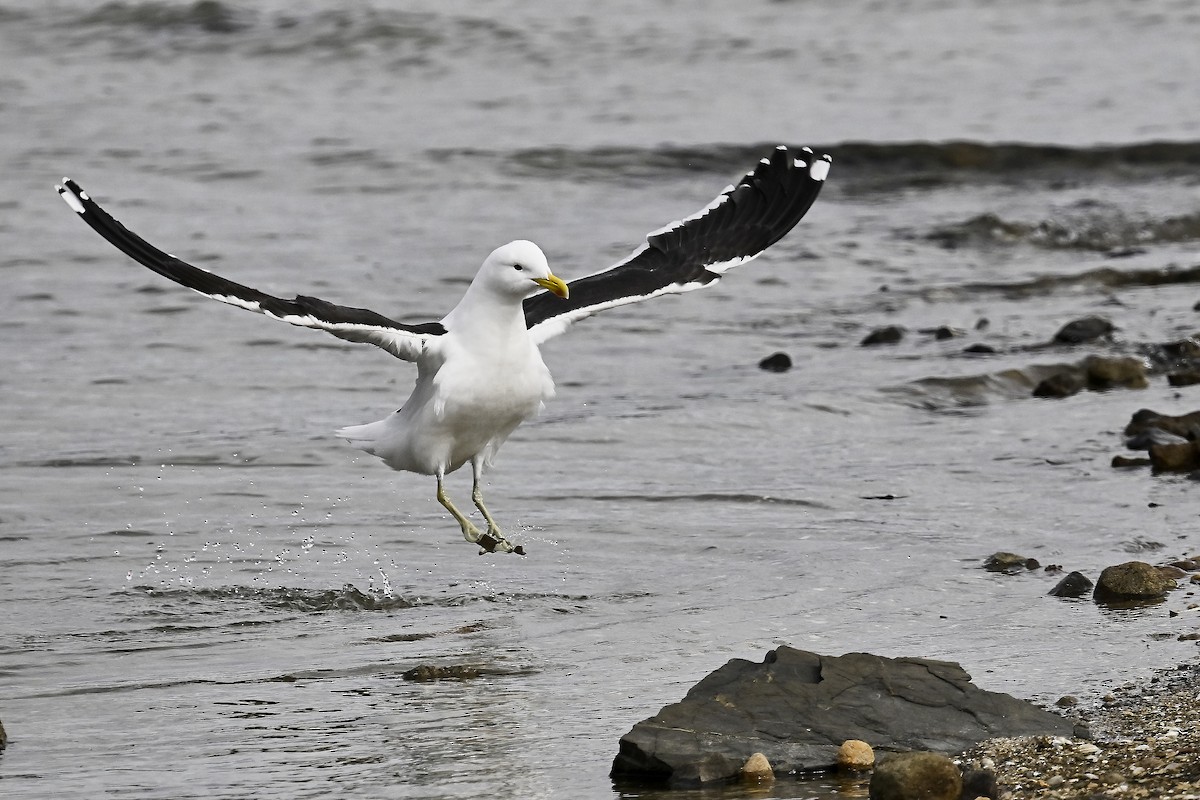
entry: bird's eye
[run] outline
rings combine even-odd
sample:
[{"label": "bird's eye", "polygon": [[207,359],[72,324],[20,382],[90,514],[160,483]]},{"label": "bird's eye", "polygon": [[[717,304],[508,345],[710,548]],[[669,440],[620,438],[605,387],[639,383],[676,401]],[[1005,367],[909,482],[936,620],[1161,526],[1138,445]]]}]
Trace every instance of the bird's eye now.
[{"label": "bird's eye", "polygon": [[524,267],[520,264],[514,264],[514,269],[518,271],[522,271]]}]

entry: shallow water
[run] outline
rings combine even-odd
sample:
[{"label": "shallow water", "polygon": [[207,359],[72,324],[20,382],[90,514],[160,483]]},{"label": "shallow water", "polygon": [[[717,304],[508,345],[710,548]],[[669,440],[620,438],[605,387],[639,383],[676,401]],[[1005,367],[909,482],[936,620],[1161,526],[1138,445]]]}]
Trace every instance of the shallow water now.
[{"label": "shallow water", "polygon": [[[607,775],[619,736],[731,657],[758,658],[777,645],[959,660],[982,687],[1046,702],[1068,692],[1086,697],[1197,653],[1174,635],[1196,625],[1185,590],[1158,607],[1126,612],[1044,597],[1055,575],[995,576],[979,567],[998,548],[1090,573],[1130,557],[1156,561],[1199,551],[1193,482],[1108,468],[1134,410],[1194,411],[1196,398],[1155,376],[1150,387],[1036,401],[1004,371],[1079,360],[1089,352],[1131,353],[1194,333],[1200,144],[1189,92],[1200,18],[1190,3],[849,3],[820,8],[803,2],[622,6],[339,4],[307,3],[0,4],[0,142],[8,156],[2,186],[0,445],[0,715],[12,741],[0,757],[0,784],[11,797],[651,797],[613,789]],[[64,170],[148,240],[242,282],[283,294],[300,291],[418,321],[448,310],[489,248],[517,236],[538,240],[566,279],[624,256],[644,232],[698,209],[778,141],[824,148],[836,159],[827,189],[799,229],[758,261],[704,292],[604,313],[544,347],[560,393],[541,418],[517,431],[489,478],[490,506],[531,555],[478,558],[436,504],[430,479],[396,474],[331,437],[334,427],[377,419],[402,401],[414,375],[387,355],[222,307],[172,286],[129,262],[75,220],[50,189]],[[1102,313],[1120,328],[1113,344],[1041,350],[1064,321]],[[479,665],[488,675],[463,682],[412,683],[401,674],[422,663]],[[776,786],[776,797],[853,796],[827,781]],[[884,323],[910,329],[896,347],[858,348],[858,340]],[[771,375],[755,365],[777,349],[790,353],[796,368]],[[944,325],[963,333],[944,342],[917,331]],[[961,353],[974,342],[999,350],[986,359]]]}]

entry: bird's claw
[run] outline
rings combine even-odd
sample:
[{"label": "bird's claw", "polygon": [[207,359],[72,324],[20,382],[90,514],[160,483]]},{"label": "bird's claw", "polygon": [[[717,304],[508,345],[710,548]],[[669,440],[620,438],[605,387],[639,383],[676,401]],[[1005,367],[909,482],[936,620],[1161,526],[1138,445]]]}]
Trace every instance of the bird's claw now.
[{"label": "bird's claw", "polygon": [[526,554],[523,546],[518,545],[514,545],[505,538],[502,534],[489,532],[487,533],[481,533],[476,542],[481,548],[480,554],[498,551],[517,554],[522,556]]}]

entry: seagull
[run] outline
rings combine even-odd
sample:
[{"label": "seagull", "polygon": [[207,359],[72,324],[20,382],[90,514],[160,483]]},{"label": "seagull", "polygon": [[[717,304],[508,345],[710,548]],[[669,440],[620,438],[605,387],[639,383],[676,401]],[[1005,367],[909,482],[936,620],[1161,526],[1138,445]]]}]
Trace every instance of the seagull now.
[{"label": "seagull", "polygon": [[[539,345],[596,312],[665,295],[686,292],[716,283],[727,270],[752,260],[790,231],[810,209],[824,184],[832,159],[804,148],[796,155],[781,145],[699,212],[652,232],[631,255],[607,269],[567,282],[553,274],[540,247],[522,239],[498,247],[487,256],[458,304],[438,322],[403,323],[367,309],[340,305],[303,294],[286,300],[213,274],[160,250],[123,226],[68,177],[56,189],[71,209],[109,243],[150,270],[210,298],[297,326],[322,330],[346,341],[376,345],[399,359],[416,363],[417,376],[414,390],[399,410],[376,422],[345,427],[335,432],[351,445],[377,457],[394,470],[435,476],[437,501],[455,518],[465,539],[486,552],[525,553],[524,548],[509,541],[483,502],[481,478],[502,444],[523,421],[537,414],[554,393],[554,382],[540,354]],[[444,476],[469,463],[473,474],[472,500],[487,526],[483,532],[447,496]]]}]

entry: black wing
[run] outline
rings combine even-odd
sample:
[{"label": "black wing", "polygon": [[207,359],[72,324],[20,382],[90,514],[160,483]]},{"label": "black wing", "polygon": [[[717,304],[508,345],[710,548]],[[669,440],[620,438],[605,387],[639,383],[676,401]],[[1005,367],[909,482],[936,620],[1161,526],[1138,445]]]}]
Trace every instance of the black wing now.
[{"label": "black wing", "polygon": [[415,361],[427,339],[447,332],[438,322],[413,325],[397,322],[368,309],[337,305],[314,297],[298,296],[292,300],[282,299],[232,281],[183,261],[153,246],[127,228],[98,205],[72,180],[64,178],[63,185],[55,187],[68,205],[90,226],[111,244],[136,261],[162,276],[213,299],[295,325],[326,331],[345,340],[376,345],[404,360]]},{"label": "black wing", "polygon": [[605,309],[645,300],[660,295],[690,291],[717,281],[726,270],[755,258],[789,232],[798,223],[818,197],[831,163],[830,155],[816,156],[806,147],[797,159],[782,145],[764,159],[735,186],[730,186],[702,211],[647,235],[647,242],[625,260],[601,272],[569,282],[570,296],[566,301],[543,293],[524,300],[527,328],[539,343],[563,332],[572,323]]}]

